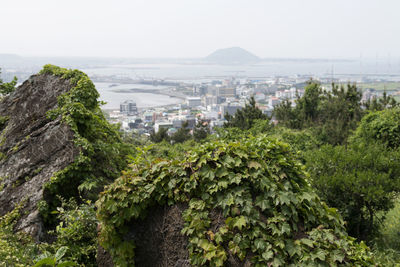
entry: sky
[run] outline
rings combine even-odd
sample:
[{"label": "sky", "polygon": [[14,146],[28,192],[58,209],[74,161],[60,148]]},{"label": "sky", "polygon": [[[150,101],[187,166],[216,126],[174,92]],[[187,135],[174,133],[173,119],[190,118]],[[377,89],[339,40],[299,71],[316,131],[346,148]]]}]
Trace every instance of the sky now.
[{"label": "sky", "polygon": [[24,56],[69,56],[149,58],[164,57],[169,58],[204,57],[217,49],[237,46],[245,49],[260,57],[270,58],[353,58],[400,57],[400,1],[396,0],[158,0],[34,0],[0,0],[0,53],[12,53]]}]

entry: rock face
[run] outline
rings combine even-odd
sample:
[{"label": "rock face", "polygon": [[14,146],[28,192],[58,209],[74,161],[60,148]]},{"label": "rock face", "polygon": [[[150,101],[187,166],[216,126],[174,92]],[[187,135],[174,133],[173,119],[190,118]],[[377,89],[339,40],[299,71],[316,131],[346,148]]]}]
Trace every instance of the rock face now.
[{"label": "rock face", "polygon": [[69,126],[63,123],[58,119],[52,121],[47,118],[46,113],[57,106],[57,97],[71,89],[72,85],[68,81],[52,75],[44,74],[32,76],[20,86],[10,95],[4,98],[0,103],[0,117],[6,122],[0,126],[0,216],[12,210],[20,203],[24,203],[23,211],[15,229],[27,232],[38,241],[43,237],[44,231],[42,222],[40,218],[37,205],[43,198],[43,186],[52,176],[56,172],[61,170],[73,162],[79,151],[73,144],[73,133]]},{"label": "rock face", "polygon": [[[182,213],[188,206],[181,204],[177,204],[172,206],[157,206],[153,207],[148,210],[148,216],[141,220],[136,220],[131,223],[129,232],[124,238],[134,241],[136,246],[135,253],[135,265],[146,267],[165,267],[169,266],[182,267],[192,266],[190,264],[188,249],[188,238],[180,233],[184,224],[182,217]],[[103,248],[99,247],[97,258],[97,263],[99,267],[111,267],[113,266],[111,257]]]}]

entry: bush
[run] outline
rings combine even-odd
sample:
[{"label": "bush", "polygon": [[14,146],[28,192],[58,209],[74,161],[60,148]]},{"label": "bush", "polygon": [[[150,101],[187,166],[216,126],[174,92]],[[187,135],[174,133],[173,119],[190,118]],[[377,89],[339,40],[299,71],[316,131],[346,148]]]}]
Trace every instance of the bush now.
[{"label": "bush", "polygon": [[350,235],[354,236],[361,240],[366,240],[371,241],[377,233],[378,225],[378,215],[386,212],[393,207],[394,199],[396,194],[400,189],[400,167],[398,163],[400,158],[400,151],[389,151],[382,145],[378,143],[372,143],[367,146],[361,146],[355,145],[347,147],[326,145],[316,150],[308,151],[305,155],[307,167],[311,174],[311,180],[313,185],[318,191],[319,196],[331,206],[339,209],[346,222],[346,227]]},{"label": "bush", "polygon": [[377,141],[383,143],[389,148],[398,148],[400,145],[400,108],[395,108],[391,109],[387,109],[382,111],[371,112],[363,118],[353,137],[352,138],[353,142],[361,142],[366,144]]},{"label": "bush", "polygon": [[[145,216],[148,208],[155,204],[161,205],[188,202],[188,208],[183,213],[184,226],[182,233],[190,239],[188,248],[191,262],[193,266],[223,266],[227,264],[227,259],[230,254],[244,262],[248,261],[257,266],[298,266],[347,264],[361,266],[372,266],[374,262],[367,247],[363,243],[359,244],[346,235],[342,220],[338,213],[324,204],[312,190],[303,167],[295,158],[287,145],[270,139],[265,136],[243,138],[235,142],[216,140],[194,148],[181,157],[163,160],[159,158],[153,160],[145,154],[139,155],[129,169],[102,193],[97,203],[101,227],[100,242],[112,255],[117,266],[132,266],[134,262],[134,252],[135,244],[124,238],[133,220]],[[221,224],[213,225],[210,213],[217,210],[224,219]]]},{"label": "bush", "polygon": [[60,222],[54,233],[56,234],[57,240],[52,246],[56,250],[66,246],[69,249],[64,253],[66,259],[71,260],[85,266],[96,266],[96,254],[98,245],[97,240],[97,221],[94,206],[89,202],[79,205],[72,199],[68,202],[63,201],[62,206],[57,209]]}]

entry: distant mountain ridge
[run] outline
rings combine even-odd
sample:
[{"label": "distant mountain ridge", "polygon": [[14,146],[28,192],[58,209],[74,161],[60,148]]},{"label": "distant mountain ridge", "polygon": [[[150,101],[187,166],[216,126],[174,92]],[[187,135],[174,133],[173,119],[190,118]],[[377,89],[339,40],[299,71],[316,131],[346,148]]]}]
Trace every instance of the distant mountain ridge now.
[{"label": "distant mountain ridge", "polygon": [[0,53],[0,59],[3,60],[15,60],[20,59],[22,58],[18,55],[14,54],[8,54]]},{"label": "distant mountain ridge", "polygon": [[260,61],[261,59],[257,56],[242,48],[238,47],[233,47],[229,48],[219,49],[204,58],[205,61],[214,63],[223,64],[241,64],[254,63]]}]

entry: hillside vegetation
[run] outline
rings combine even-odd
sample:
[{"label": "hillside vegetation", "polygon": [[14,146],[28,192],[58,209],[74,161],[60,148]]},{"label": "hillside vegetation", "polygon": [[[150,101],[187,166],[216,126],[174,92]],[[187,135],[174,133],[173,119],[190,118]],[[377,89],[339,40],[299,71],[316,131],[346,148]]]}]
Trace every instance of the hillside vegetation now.
[{"label": "hillside vegetation", "polygon": [[[72,89],[58,98],[58,107],[48,113],[49,120],[62,119],[74,132],[74,145],[79,151],[73,163],[55,174],[44,186],[44,199],[40,202],[39,209],[51,238],[40,243],[34,242],[30,236],[15,230],[16,222],[23,212],[24,202],[0,218],[0,266],[107,266],[103,260],[96,259],[99,244],[107,250],[116,266],[131,266],[143,261],[143,246],[154,241],[149,217],[160,219],[166,227],[175,226],[172,240],[180,240],[179,244],[163,239],[155,239],[159,243],[165,243],[171,252],[180,250],[178,262],[197,266],[397,266],[399,261],[399,244],[394,237],[400,233],[398,194],[400,187],[400,153],[399,108],[396,102],[377,102],[373,106],[363,107],[358,89],[353,85],[341,88],[333,86],[333,92],[323,91],[318,83],[310,82],[303,97],[298,99],[295,108],[285,102],[275,109],[276,126],[256,108],[253,98],[240,112],[228,118],[228,123],[211,135],[209,129],[197,126],[199,133],[192,137],[184,128],[173,144],[167,135],[153,136],[148,140],[121,137],[117,126],[108,124],[102,113],[97,99],[99,95],[90,79],[83,72],[46,65],[41,73],[70,81]],[[165,212],[174,208],[179,212],[174,213],[170,224]],[[157,262],[153,254],[144,254],[147,262]]]}]

